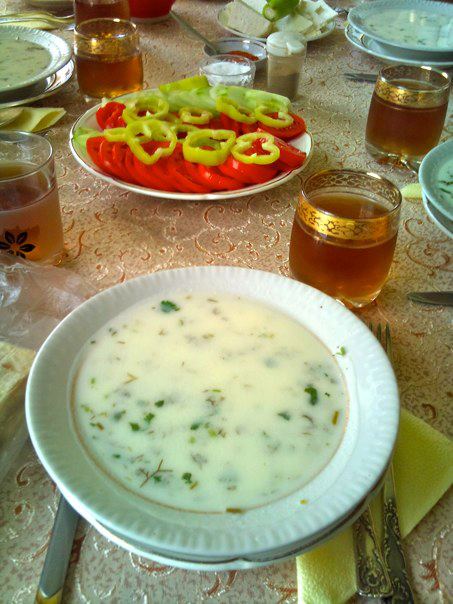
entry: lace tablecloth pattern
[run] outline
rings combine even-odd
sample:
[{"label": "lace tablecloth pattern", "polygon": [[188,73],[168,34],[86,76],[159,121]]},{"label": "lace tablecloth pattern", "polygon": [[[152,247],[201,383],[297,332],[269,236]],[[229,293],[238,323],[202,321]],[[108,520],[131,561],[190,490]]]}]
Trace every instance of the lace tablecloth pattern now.
[{"label": "lace tablecloth pattern", "polygon": [[[288,247],[295,202],[304,176],[324,167],[347,167],[378,171],[402,186],[415,180],[411,174],[387,167],[379,167],[364,151],[364,128],[372,90],[371,84],[349,82],[341,75],[347,71],[377,72],[381,63],[352,47],[344,37],[342,21],[328,38],[309,44],[297,106],[314,138],[314,154],[306,172],[279,188],[254,196],[226,202],[187,202],[162,200],[130,193],[96,179],[81,168],[71,156],[67,136],[72,123],[88,108],[78,91],[75,79],[57,95],[40,102],[44,106],[63,106],[68,113],[47,135],[54,146],[67,252],[66,265],[101,289],[148,272],[192,265],[220,264],[250,267],[288,275]],[[448,336],[452,315],[447,308],[417,306],[405,299],[408,291],[452,289],[451,243],[426,216],[420,201],[405,201],[395,258],[389,280],[376,303],[360,313],[364,320],[389,321],[394,338],[395,362],[403,406],[447,435],[453,424],[452,407],[451,358]],[[297,602],[295,561],[251,571],[206,573],[183,571],[146,560],[119,549],[81,521],[74,545],[65,591],[65,603],[115,604],[156,602],[160,604],[212,602],[227,603],[287,604]],[[59,495],[28,444],[2,485],[0,495],[0,602],[15,604],[32,603]],[[445,603],[453,599],[452,561],[453,555],[452,497],[450,493],[435,507],[405,541],[413,584],[420,603]],[[158,24],[139,24],[147,87],[195,74],[203,57],[202,45],[190,38],[171,19]],[[224,34],[216,20],[216,14],[224,3],[218,0],[177,0],[174,9],[213,40]],[[19,2],[0,0],[0,13],[10,12],[22,6]],[[450,114],[443,136],[453,135],[453,121]],[[70,42],[71,32],[60,33]]]}]

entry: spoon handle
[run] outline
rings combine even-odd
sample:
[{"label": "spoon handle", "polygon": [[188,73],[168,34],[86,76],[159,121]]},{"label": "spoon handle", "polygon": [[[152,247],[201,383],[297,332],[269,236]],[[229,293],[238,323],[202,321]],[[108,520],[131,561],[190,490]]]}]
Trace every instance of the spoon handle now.
[{"label": "spoon handle", "polygon": [[188,32],[200,40],[205,44],[216,54],[218,54],[218,50],[214,44],[202,35],[199,31],[195,29],[184,19],[178,15],[174,11],[170,11],[170,14],[175,21],[184,29]]}]

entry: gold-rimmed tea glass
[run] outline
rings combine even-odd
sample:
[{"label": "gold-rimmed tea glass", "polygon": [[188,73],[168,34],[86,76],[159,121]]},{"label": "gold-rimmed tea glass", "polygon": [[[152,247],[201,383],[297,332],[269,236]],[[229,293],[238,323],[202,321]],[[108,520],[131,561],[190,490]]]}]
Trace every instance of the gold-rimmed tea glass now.
[{"label": "gold-rimmed tea glass", "polygon": [[289,262],[292,273],[295,278],[325,292],[341,301],[350,308],[366,306],[378,296],[387,277],[392,261],[397,237],[401,200],[400,190],[389,181],[375,174],[349,170],[326,170],[314,174],[305,181],[294,218],[290,245]]},{"label": "gold-rimmed tea glass", "polygon": [[449,98],[450,80],[448,74],[429,67],[399,65],[382,68],[378,76],[370,106],[366,130],[366,149],[379,163],[390,163],[406,165],[408,163],[419,164],[423,158],[439,142],[444,122]]},{"label": "gold-rimmed tea glass", "polygon": [[57,185],[56,181],[52,146],[48,140],[42,136],[25,132],[1,131],[0,136],[0,251],[27,260],[57,264],[61,261],[63,254],[63,232]]},{"label": "gold-rimmed tea glass", "polygon": [[76,57],[77,77],[80,90],[86,96],[96,98],[112,98],[129,92],[133,92],[141,89],[143,85],[143,73],[142,58],[139,45],[139,38],[136,26],[129,21],[118,19],[106,19],[100,18],[82,22],[76,27],[74,48]]}]

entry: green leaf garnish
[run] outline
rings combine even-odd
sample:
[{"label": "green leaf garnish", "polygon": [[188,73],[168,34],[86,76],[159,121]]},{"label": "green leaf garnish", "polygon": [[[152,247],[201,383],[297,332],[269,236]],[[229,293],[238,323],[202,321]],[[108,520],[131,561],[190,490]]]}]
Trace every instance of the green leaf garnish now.
[{"label": "green leaf garnish", "polygon": [[159,400],[154,403],[155,406],[160,408],[161,407],[164,405],[165,401],[163,400]]},{"label": "green leaf garnish", "polygon": [[182,478],[187,484],[191,484],[192,482],[192,474],[187,472],[186,472],[182,474]]},{"label": "green leaf garnish", "polygon": [[180,307],[173,302],[171,301],[165,300],[160,302],[160,310],[165,313],[175,312],[180,310]]},{"label": "green leaf garnish", "polygon": [[338,356],[345,356],[347,351],[346,352],[346,348],[343,346],[341,346],[338,351],[338,352],[334,353]]},{"label": "green leaf garnish", "polygon": [[196,422],[192,424],[190,428],[192,430],[197,430],[202,424],[202,422]]},{"label": "green leaf garnish", "polygon": [[119,454],[113,454],[113,457],[118,459],[119,458],[122,456]]},{"label": "green leaf garnish", "polygon": [[318,393],[316,389],[312,386],[309,386],[304,389],[304,392],[308,393],[310,396],[310,401],[309,401],[311,405],[315,405],[318,401]]},{"label": "green leaf garnish", "polygon": [[133,432],[141,430],[140,429],[140,428],[139,424],[131,422],[129,423]]},{"label": "green leaf garnish", "polygon": [[287,421],[289,421],[291,418],[290,414],[286,412],[281,412],[277,414],[277,415],[281,417]]},{"label": "green leaf garnish", "polygon": [[147,413],[144,417],[145,422],[149,423],[148,424],[152,421],[155,416],[153,413]]},{"label": "green leaf garnish", "polygon": [[126,412],[127,411],[124,410],[117,412],[113,414],[113,418],[115,421],[119,421]]}]

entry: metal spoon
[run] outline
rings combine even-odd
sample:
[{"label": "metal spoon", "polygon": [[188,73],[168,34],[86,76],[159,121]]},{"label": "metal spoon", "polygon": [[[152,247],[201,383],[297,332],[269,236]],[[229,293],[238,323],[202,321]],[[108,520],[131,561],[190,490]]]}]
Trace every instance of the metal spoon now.
[{"label": "metal spoon", "polygon": [[174,11],[170,11],[171,17],[184,29],[190,34],[202,41],[205,45],[209,47],[215,54],[219,54],[219,49],[215,45],[215,44],[203,36],[199,31],[195,29],[184,19],[178,15]]},{"label": "metal spoon", "polygon": [[20,108],[10,108],[8,109],[0,110],[0,127],[2,127],[10,123],[16,119],[20,114],[23,110]]}]

